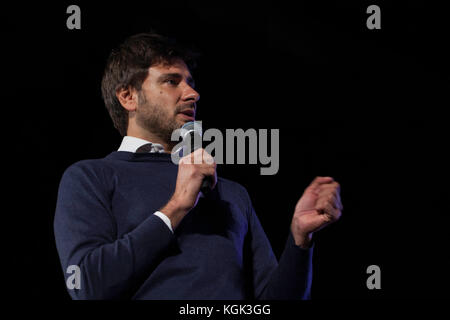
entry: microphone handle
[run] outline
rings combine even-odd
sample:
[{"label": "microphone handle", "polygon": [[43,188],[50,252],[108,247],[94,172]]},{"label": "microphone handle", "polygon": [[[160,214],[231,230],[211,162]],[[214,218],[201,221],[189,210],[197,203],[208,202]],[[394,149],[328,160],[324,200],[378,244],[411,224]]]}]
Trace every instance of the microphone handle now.
[{"label": "microphone handle", "polygon": [[[205,177],[202,182],[202,184],[200,190],[203,194],[205,197],[211,191],[213,183],[213,178],[211,177]],[[195,151],[196,149],[194,143],[194,137],[191,133],[190,137],[191,141],[190,147],[191,145],[191,153]]]},{"label": "microphone handle", "polygon": [[213,182],[211,177],[207,176],[209,177],[205,177],[202,182],[201,189],[200,189],[204,196],[205,196],[211,191]]}]

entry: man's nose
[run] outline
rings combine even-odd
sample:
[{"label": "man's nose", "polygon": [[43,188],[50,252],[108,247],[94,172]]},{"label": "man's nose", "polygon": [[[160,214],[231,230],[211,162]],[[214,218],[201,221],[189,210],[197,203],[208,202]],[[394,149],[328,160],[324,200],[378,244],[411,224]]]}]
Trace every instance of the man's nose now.
[{"label": "man's nose", "polygon": [[186,85],[185,91],[183,95],[183,100],[187,101],[191,101],[196,102],[200,99],[200,96],[198,92],[190,86],[188,85]]}]

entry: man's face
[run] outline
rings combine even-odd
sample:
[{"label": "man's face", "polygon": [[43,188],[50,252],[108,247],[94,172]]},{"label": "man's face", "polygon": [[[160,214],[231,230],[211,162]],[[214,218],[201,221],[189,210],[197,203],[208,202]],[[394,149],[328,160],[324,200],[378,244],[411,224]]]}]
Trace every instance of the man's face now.
[{"label": "man's face", "polygon": [[136,112],[136,121],[138,125],[146,129],[159,137],[168,143],[171,141],[171,135],[174,130],[180,128],[184,123],[195,120],[196,103],[200,97],[198,93],[194,89],[195,85],[191,75],[185,63],[181,60],[171,65],[161,64],[151,66],[147,77],[143,83],[141,91],[139,94],[139,103]]}]

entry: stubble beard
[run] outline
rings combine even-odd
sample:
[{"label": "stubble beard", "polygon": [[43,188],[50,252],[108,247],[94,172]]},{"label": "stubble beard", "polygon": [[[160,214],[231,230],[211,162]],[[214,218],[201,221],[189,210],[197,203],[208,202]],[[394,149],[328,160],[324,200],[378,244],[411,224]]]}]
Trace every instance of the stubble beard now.
[{"label": "stubble beard", "polygon": [[161,139],[165,143],[172,148],[178,141],[171,141],[172,132],[177,129],[181,127],[181,124],[177,122],[175,118],[176,115],[175,110],[172,115],[166,111],[167,110],[160,105],[152,103],[146,99],[144,94],[141,91],[139,94],[139,110],[136,114],[136,121],[138,125],[144,128]]}]

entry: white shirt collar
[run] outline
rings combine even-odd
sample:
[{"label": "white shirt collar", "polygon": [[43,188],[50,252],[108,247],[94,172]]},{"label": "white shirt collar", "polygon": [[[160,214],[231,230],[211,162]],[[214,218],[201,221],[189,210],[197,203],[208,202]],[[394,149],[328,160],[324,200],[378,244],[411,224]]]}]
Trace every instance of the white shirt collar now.
[{"label": "white shirt collar", "polygon": [[[122,151],[131,152],[135,153],[137,149],[145,144],[151,143],[151,142],[146,140],[131,136],[124,136],[122,140],[121,144],[118,150],[118,151]],[[164,152],[163,146],[161,144],[153,143],[153,146],[156,146],[160,153]]]}]

